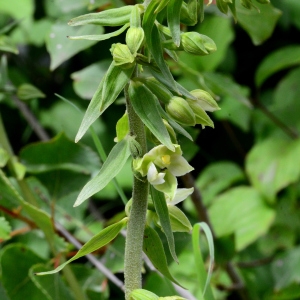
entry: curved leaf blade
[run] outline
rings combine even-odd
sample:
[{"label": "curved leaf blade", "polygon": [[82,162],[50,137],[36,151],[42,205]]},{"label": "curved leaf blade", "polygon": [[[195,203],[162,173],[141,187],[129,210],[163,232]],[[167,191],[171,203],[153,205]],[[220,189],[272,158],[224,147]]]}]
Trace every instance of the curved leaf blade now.
[{"label": "curved leaf blade", "polygon": [[157,190],[151,185],[150,188],[152,200],[153,201],[156,212],[159,218],[160,224],[167,239],[169,247],[170,252],[174,260],[179,264],[178,259],[176,255],[174,238],[172,230],[171,225],[168,208],[166,202],[165,197],[163,193]]},{"label": "curved leaf blade", "polygon": [[183,0],[171,0],[168,6],[167,11],[167,18],[169,27],[171,32],[172,38],[176,46],[179,47],[180,45],[180,17],[181,7]]},{"label": "curved leaf blade", "polygon": [[133,107],[138,116],[140,117],[143,122],[160,142],[170,149],[171,151],[175,150],[174,146],[171,140],[168,132],[166,128],[158,111],[157,107],[158,101],[154,94],[143,84],[139,82],[135,82],[131,81],[129,87],[128,93]]},{"label": "curved leaf blade", "polygon": [[84,186],[77,198],[76,203],[75,201],[74,207],[78,206],[90,197],[104,188],[121,170],[125,164],[127,160],[130,155],[130,144],[129,140],[125,138],[114,146],[103,165],[98,174]]},{"label": "curved leaf blade", "polygon": [[133,68],[128,69],[124,70],[117,66],[112,62],[106,74],[102,79],[89,105],[82,121],[79,129],[75,139],[75,143],[79,141],[88,129],[105,110],[110,104],[112,104],[121,92],[129,80],[133,72]]},{"label": "curved leaf blade", "polygon": [[162,242],[161,241],[158,234],[155,230],[150,227],[146,226],[144,233],[144,238],[143,249],[146,254],[156,269],[159,271],[167,278],[178,285],[181,286],[171,274],[168,267],[167,261]]},{"label": "curved leaf blade", "polygon": [[66,262],[61,265],[54,270],[46,272],[35,273],[37,274],[35,275],[48,275],[56,273],[63,269],[66,265],[75,260],[79,258],[95,251],[104,246],[114,239],[119,233],[128,220],[128,218],[126,217],[120,221],[107,227],[101,231],[93,237],[86,243],[85,243],[75,256],[74,256]]}]

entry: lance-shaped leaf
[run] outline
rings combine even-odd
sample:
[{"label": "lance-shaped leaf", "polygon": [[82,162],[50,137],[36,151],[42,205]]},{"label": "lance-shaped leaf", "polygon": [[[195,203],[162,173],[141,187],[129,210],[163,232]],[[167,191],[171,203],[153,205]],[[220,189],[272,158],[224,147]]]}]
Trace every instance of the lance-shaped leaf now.
[{"label": "lance-shaped leaf", "polygon": [[129,23],[127,23],[119,29],[113,32],[105,34],[93,35],[74,36],[68,36],[69,39],[74,40],[86,40],[101,41],[106,40],[119,35],[125,31],[129,26]]},{"label": "lance-shaped leaf", "polygon": [[174,151],[174,147],[167,130],[158,111],[157,107],[158,101],[154,94],[149,91],[142,83],[138,82],[131,81],[128,92],[133,107],[138,116],[140,117],[143,122],[160,142],[172,151]]},{"label": "lance-shaped leaf", "polygon": [[81,249],[77,252],[77,254],[54,270],[46,272],[35,273],[37,274],[35,275],[47,275],[56,273],[63,269],[66,265],[75,260],[81,257],[93,252],[106,245],[116,237],[119,233],[128,220],[128,218],[127,217],[114,224],[109,226],[102,230],[88,241],[88,242],[83,245]]},{"label": "lance-shaped leaf", "polygon": [[160,272],[167,278],[178,285],[181,286],[171,274],[168,268],[168,266],[167,261],[162,242],[158,234],[155,230],[150,227],[146,226],[145,228],[144,235],[143,251],[144,251],[156,269]]},{"label": "lance-shaped leaf", "polygon": [[176,46],[179,47],[180,45],[180,15],[181,7],[183,0],[171,0],[168,6],[167,15],[168,23],[172,36],[172,38]]},{"label": "lance-shaped leaf", "polygon": [[150,187],[152,200],[153,201],[156,212],[159,218],[160,224],[163,230],[168,242],[170,252],[174,260],[178,263],[178,259],[176,255],[175,248],[174,238],[171,226],[170,220],[169,213],[166,202],[165,197],[163,193],[157,190],[151,185]]},{"label": "lance-shaped leaf", "polygon": [[75,207],[79,205],[87,199],[104,188],[122,169],[130,155],[130,140],[125,138],[121,141],[115,145],[109,154],[107,159],[104,163],[98,174],[90,181],[85,185],[78,196],[74,206]]},{"label": "lance-shaped leaf", "polygon": [[82,121],[78,132],[75,139],[75,143],[79,141],[91,125],[105,110],[109,105],[113,103],[128,82],[133,72],[133,68],[123,70],[112,62],[106,74],[102,79],[89,105]]},{"label": "lance-shaped leaf", "polygon": [[68,22],[68,25],[73,26],[77,26],[81,25],[92,24],[106,26],[120,26],[130,22],[130,17],[133,6],[128,5],[119,8],[111,9],[102,11],[98,13],[93,13],[82,15],[72,19]]}]

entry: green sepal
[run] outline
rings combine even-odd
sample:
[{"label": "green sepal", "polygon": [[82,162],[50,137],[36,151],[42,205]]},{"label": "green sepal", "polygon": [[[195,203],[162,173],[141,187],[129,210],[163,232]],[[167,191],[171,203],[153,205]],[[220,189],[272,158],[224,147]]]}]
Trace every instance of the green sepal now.
[{"label": "green sepal", "polygon": [[77,254],[67,261],[55,269],[51,271],[45,272],[36,273],[36,275],[48,275],[56,273],[60,271],[68,264],[77,259],[95,251],[102,247],[106,245],[116,237],[128,221],[128,217],[125,217],[120,221],[107,227],[91,238],[88,242],[83,245],[81,249],[77,252]]},{"label": "green sepal", "polygon": [[177,207],[172,205],[167,205],[168,209],[170,218],[171,226],[173,232],[191,232],[192,228],[190,221],[188,219],[184,213]]},{"label": "green sepal", "polygon": [[116,144],[111,151],[108,156],[101,168],[98,174],[85,185],[78,196],[76,201],[74,207],[78,206],[90,197],[96,193],[100,191],[120,172],[125,164],[127,160],[130,155],[130,139],[124,139]]},{"label": "green sepal", "polygon": [[121,92],[130,79],[134,69],[134,67],[124,70],[117,66],[112,62],[104,77],[102,79],[86,111],[75,139],[75,142],[78,142],[92,124],[115,100]]},{"label": "green sepal", "polygon": [[128,89],[130,100],[135,111],[140,118],[143,122],[160,142],[172,151],[174,151],[174,147],[167,130],[159,113],[157,108],[159,104],[154,94],[150,92],[150,90],[145,87],[145,85],[139,82],[131,81]]},{"label": "green sepal", "polygon": [[169,270],[167,261],[162,242],[158,234],[155,230],[150,227],[146,226],[145,229],[144,233],[144,237],[143,250],[152,263],[156,269],[160,272],[167,278],[178,285],[182,287],[171,274]]},{"label": "green sepal", "polygon": [[134,7],[135,6],[129,5],[118,8],[116,8],[102,11],[98,13],[91,13],[79,16],[70,20],[68,23],[69,26],[77,26],[81,25],[92,24],[106,26],[120,26],[130,22],[130,20],[131,12]]}]

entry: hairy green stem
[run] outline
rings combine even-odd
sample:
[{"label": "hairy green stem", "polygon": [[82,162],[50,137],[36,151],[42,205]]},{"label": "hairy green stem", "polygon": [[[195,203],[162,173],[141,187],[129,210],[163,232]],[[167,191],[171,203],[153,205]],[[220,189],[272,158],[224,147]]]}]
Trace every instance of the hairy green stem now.
[{"label": "hairy green stem", "polygon": [[[130,294],[133,290],[141,288],[141,274],[142,264],[143,242],[143,237],[146,218],[148,193],[149,191],[149,186],[148,182],[134,177],[133,187],[132,202],[129,221],[128,223],[125,250],[124,274],[125,278],[125,299],[130,300]],[[136,137],[136,141],[141,145],[142,151],[142,155],[146,153],[147,149],[144,125],[133,109],[131,105],[128,93],[128,85],[125,88],[125,95],[129,120],[130,134]]]}]

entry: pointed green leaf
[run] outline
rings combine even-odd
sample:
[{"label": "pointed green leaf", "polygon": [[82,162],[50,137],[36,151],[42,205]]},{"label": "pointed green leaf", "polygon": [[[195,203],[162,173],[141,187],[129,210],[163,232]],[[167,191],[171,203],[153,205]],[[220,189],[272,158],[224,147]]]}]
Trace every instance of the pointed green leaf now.
[{"label": "pointed green leaf", "polygon": [[130,18],[131,12],[134,6],[130,5],[129,5],[118,8],[112,9],[102,11],[98,13],[92,13],[79,16],[70,20],[68,23],[69,26],[77,26],[81,25],[92,24],[106,26],[120,26],[130,22]]},{"label": "pointed green leaf", "polygon": [[160,272],[167,278],[178,285],[181,286],[170,273],[167,262],[163,246],[158,234],[155,230],[150,227],[146,226],[144,233],[144,238],[143,249],[146,254],[156,269]]},{"label": "pointed green leaf", "polygon": [[105,34],[92,35],[74,36],[69,36],[67,37],[71,40],[86,40],[101,41],[106,40],[119,35],[125,31],[129,26],[129,23],[127,23],[119,29],[113,32]]},{"label": "pointed green leaf", "polygon": [[137,290],[133,290],[130,295],[130,299],[135,300],[157,300],[160,298],[157,295],[147,290],[141,289],[135,289]]},{"label": "pointed green leaf", "polygon": [[153,201],[156,212],[159,218],[160,224],[168,242],[170,252],[174,260],[178,263],[178,259],[176,255],[175,248],[174,238],[171,226],[168,208],[167,206],[165,197],[163,193],[157,190],[151,185],[150,188],[152,200]]},{"label": "pointed green leaf", "polygon": [[287,46],[279,49],[269,54],[262,62],[259,66],[256,72],[255,76],[255,80],[256,86],[260,87],[264,81],[275,73],[287,68],[300,64],[300,45],[290,45],[292,46]]},{"label": "pointed green leaf", "polygon": [[79,141],[91,125],[105,110],[109,105],[113,103],[128,82],[133,72],[133,68],[123,70],[112,62],[106,74],[102,79],[89,105],[82,121],[79,129],[75,139],[75,143]]},{"label": "pointed green leaf", "polygon": [[79,258],[95,251],[104,246],[114,239],[119,233],[128,220],[128,218],[127,217],[114,224],[109,226],[102,230],[88,241],[88,242],[83,245],[81,249],[77,252],[78,253],[66,262],[61,265],[54,270],[46,272],[42,272],[35,274],[38,275],[47,275],[56,273],[63,269],[66,265],[75,260]]},{"label": "pointed green leaf", "polygon": [[34,86],[30,84],[23,84],[19,86],[17,90],[17,95],[20,100],[30,100],[36,98],[44,98],[46,97],[44,93]]},{"label": "pointed green leaf", "polygon": [[10,157],[7,151],[4,149],[0,147],[0,168],[4,167],[7,163]]},{"label": "pointed green leaf", "polygon": [[142,83],[138,82],[131,81],[128,92],[133,107],[138,116],[140,117],[143,122],[160,142],[167,147],[172,151],[174,151],[174,147],[167,130],[158,111],[157,106],[159,105],[155,95],[150,92]]},{"label": "pointed green leaf", "polygon": [[84,186],[77,198],[76,203],[75,201],[74,207],[79,205],[90,197],[104,188],[121,170],[125,164],[127,160],[130,155],[130,144],[129,139],[124,139],[116,144],[113,148],[109,154],[107,159],[104,163],[98,174]]},{"label": "pointed green leaf", "polygon": [[[197,272],[198,281],[202,292],[203,296],[207,300],[215,300],[211,289],[209,285],[212,273],[213,263],[214,265],[214,248],[212,232],[206,223],[202,222],[194,225],[193,230],[192,237],[193,245],[193,249],[195,260],[195,268]],[[201,252],[199,235],[201,227],[203,230],[207,238],[209,249],[210,256],[210,260],[208,273],[207,275],[204,263]]]},{"label": "pointed green leaf", "polygon": [[167,13],[168,25],[170,29],[172,36],[172,38],[176,46],[179,47],[180,45],[180,13],[183,0],[171,0],[168,6]]},{"label": "pointed green leaf", "polygon": [[129,132],[129,123],[128,114],[126,110],[124,114],[120,119],[119,119],[116,125],[116,130],[117,138],[116,136],[117,142],[119,142],[124,139]]}]

